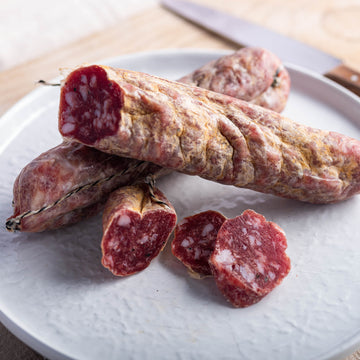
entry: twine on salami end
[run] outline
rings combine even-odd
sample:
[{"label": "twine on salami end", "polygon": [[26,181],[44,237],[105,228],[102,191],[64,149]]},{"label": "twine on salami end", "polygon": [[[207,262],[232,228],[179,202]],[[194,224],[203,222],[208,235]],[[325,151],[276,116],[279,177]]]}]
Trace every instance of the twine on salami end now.
[{"label": "twine on salami end", "polygon": [[279,76],[281,70],[280,67],[276,70],[276,71],[273,77],[273,81],[271,85],[272,88],[275,88],[280,86],[280,81],[281,83]]},{"label": "twine on salami end", "polygon": [[37,83],[42,85],[49,86],[61,86],[61,84],[59,83],[50,83],[44,80],[41,79],[37,81]]},{"label": "twine on salami end", "polygon": [[154,193],[155,181],[155,177],[151,175],[148,175],[144,180],[144,182],[148,185],[149,189],[149,193],[152,200],[158,204],[166,206],[168,208],[170,208],[170,206],[162,200],[158,199]]},{"label": "twine on salami end", "polygon": [[36,210],[29,210],[15,217],[8,219],[5,224],[8,231],[13,232],[21,230],[21,220],[27,217],[36,215],[44,211],[48,210],[61,203],[70,197],[82,191],[87,190],[91,188],[109,181],[115,177],[125,175],[129,172],[139,167],[146,162],[142,161],[138,161],[135,165],[124,170],[118,173],[113,174],[105,178],[96,180],[94,182],[79,186],[79,187],[72,190],[59,199],[48,205],[46,205]]}]

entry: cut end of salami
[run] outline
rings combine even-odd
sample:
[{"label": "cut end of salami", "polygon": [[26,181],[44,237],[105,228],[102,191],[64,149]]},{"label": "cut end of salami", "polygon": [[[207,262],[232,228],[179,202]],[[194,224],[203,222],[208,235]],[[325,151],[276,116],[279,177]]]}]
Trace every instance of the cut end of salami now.
[{"label": "cut end of salami", "polygon": [[184,265],[188,267],[191,272],[204,276],[212,275],[209,263],[209,259],[212,252],[213,252],[218,231],[226,219],[226,217],[215,211],[209,210],[183,219],[180,223],[176,226],[172,243],[172,252]]},{"label": "cut end of salami", "polygon": [[235,307],[246,307],[256,303],[272,291],[278,285],[290,271],[290,260],[285,253],[287,242],[284,231],[276,224],[268,221],[261,215],[251,210],[246,210],[242,215],[225,221],[218,233],[214,251],[210,258],[210,264],[218,287],[228,301]]},{"label": "cut end of salami", "polygon": [[175,226],[177,218],[174,209],[162,193],[156,187],[153,191],[149,191],[149,186],[144,184],[121,188],[113,193],[109,199],[105,207],[103,219],[103,226],[104,232],[101,245],[103,255],[102,260],[102,264],[110,270],[115,276],[125,276],[133,274],[145,269],[164,247]]},{"label": "cut end of salami", "polygon": [[123,105],[123,95],[121,89],[115,82],[108,79],[106,71],[101,66],[93,65],[94,66],[83,67],[74,71],[67,77],[66,81],[61,90],[59,116],[59,129],[61,134],[66,137],[70,136],[85,144],[90,145],[94,143],[100,138],[115,134],[117,130],[120,119],[120,110]]}]

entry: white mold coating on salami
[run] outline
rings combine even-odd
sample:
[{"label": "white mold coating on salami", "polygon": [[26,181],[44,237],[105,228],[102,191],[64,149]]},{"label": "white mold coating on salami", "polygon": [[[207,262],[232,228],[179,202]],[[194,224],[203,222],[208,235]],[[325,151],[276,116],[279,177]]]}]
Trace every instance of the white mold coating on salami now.
[{"label": "white mold coating on salami", "polygon": [[222,57],[207,64],[188,75],[183,77],[179,81],[187,84],[194,85],[250,102],[278,112],[282,111],[286,105],[290,89],[290,78],[287,71],[277,56],[265,49],[254,47],[245,47],[232,54]]},{"label": "white mold coating on salami", "polygon": [[[46,152],[26,166],[21,175],[14,185],[14,215],[8,219],[7,230],[39,231],[52,229],[74,223],[101,210],[111,190],[121,185],[128,185],[130,176],[134,181],[140,169],[132,169],[136,161],[118,157],[111,160],[117,164],[112,173],[107,167],[108,161],[104,161],[104,154],[84,146],[78,151],[79,145],[74,143],[60,145]],[[263,106],[279,111],[284,107],[287,99],[290,83],[286,70],[279,72],[280,63],[276,56],[263,49],[253,48],[243,48],[236,52],[209,63],[191,74],[179,80],[188,83],[197,82],[198,86],[210,88],[223,93],[255,102],[261,101]],[[115,131],[114,122],[116,118],[114,108],[121,105],[123,100],[120,93],[111,99],[105,99],[113,86],[111,82],[103,81],[101,69],[97,75],[88,76],[85,72],[80,74],[79,85],[73,86],[73,81],[69,81],[64,85],[68,88],[61,100],[65,107],[61,116],[68,116],[68,121],[62,128],[63,134],[71,134],[77,130],[73,118],[81,110],[85,122],[90,123],[97,130],[101,114],[110,119],[107,132]],[[277,77],[286,76],[276,87],[271,86],[275,73]],[[153,166],[154,176],[158,175],[160,168],[149,164],[143,164],[144,169]],[[90,103],[95,105],[93,112],[97,119],[91,123],[92,116]],[[272,101],[262,101],[266,87],[270,95],[265,96]],[[94,89],[105,86],[98,95],[94,97]],[[88,185],[101,181],[116,174],[113,178],[93,186]],[[123,162],[123,171],[128,167],[127,174],[118,175]],[[79,188],[84,189],[84,186],[89,186],[89,190],[74,193]],[[82,173],[82,169],[87,177],[83,178],[72,175]],[[73,194],[64,201],[58,201],[69,194]],[[52,188],[56,181],[56,190],[49,191],[48,187]],[[94,171],[87,171],[90,163]],[[25,218],[20,215],[32,211]],[[78,107],[82,100],[86,105]],[[87,128],[81,125],[81,131]],[[218,84],[228,84],[223,87]],[[70,176],[67,174],[70,166]],[[106,171],[106,177],[101,177]],[[199,76],[203,79],[199,83]],[[77,166],[70,165],[70,161]]]},{"label": "white mold coating on salami", "polygon": [[246,210],[239,216],[233,219],[229,219],[224,222],[218,233],[213,253],[210,258],[210,264],[217,286],[229,302],[236,307],[246,307],[256,303],[278,286],[290,270],[290,260],[286,254],[287,242],[284,231],[275,223],[266,221],[264,217],[252,210]]},{"label": "white mold coating on salami", "polygon": [[[338,133],[316,129],[296,123],[280,114],[248,103],[244,101],[196,87],[186,85],[141,73],[102,66],[108,79],[119,88],[124,100],[123,105],[118,107],[118,118],[117,131],[112,134],[103,134],[101,129],[108,130],[107,120],[100,116],[98,125],[102,124],[100,131],[96,131],[92,126],[83,128],[83,122],[81,112],[69,119],[64,103],[60,103],[60,131],[65,137],[90,144],[100,150],[122,156],[153,162],[157,165],[224,184],[233,185],[288,198],[315,203],[332,203],[346,199],[360,192],[360,141]],[[62,132],[64,125],[74,121],[78,130],[70,134]],[[70,79],[75,78],[77,73],[84,71],[81,67],[70,74]],[[85,69],[89,73],[98,73],[98,66]],[[81,138],[87,131],[90,136],[86,139]],[[62,94],[66,93],[70,89],[63,87]],[[111,92],[111,98],[117,94]],[[77,132],[81,128],[82,133]]]},{"label": "white mold coating on salami", "polygon": [[[136,160],[110,155],[75,142],[63,142],[63,143],[41,154],[22,169],[15,181],[13,189],[14,214],[7,221],[11,230],[17,230],[29,232],[38,232],[57,228],[77,222],[102,210],[109,194],[118,187],[128,185],[135,181],[151,174],[155,177],[166,173],[165,169],[147,162],[141,163]],[[23,213],[28,215],[22,217]]]}]

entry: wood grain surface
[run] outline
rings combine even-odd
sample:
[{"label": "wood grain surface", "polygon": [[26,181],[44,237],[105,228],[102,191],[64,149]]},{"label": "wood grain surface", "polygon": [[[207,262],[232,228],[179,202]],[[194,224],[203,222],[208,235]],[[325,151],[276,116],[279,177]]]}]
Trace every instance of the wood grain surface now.
[{"label": "wood grain surface", "polygon": [[[72,67],[85,62],[95,62],[102,59],[135,52],[172,48],[192,48],[237,49],[238,46],[198,27],[166,10],[159,5],[133,16],[102,32],[91,35],[48,54],[42,57],[9,69],[0,73],[0,116],[4,113],[20,99],[37,86],[36,81],[40,79],[50,80],[58,76],[60,67]],[[271,29],[314,46],[342,59],[346,65],[360,72],[360,1],[351,0],[338,1],[332,0],[266,0],[221,0],[193,0],[260,24]],[[0,325],[0,360],[32,359],[36,360],[44,358],[24,345]],[[346,360],[360,360],[360,350],[346,358]]]}]

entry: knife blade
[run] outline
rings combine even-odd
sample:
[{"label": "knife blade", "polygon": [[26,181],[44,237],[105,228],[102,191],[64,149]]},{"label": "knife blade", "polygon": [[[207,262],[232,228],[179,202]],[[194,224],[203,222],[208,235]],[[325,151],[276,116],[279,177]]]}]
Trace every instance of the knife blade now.
[{"label": "knife blade", "polygon": [[184,0],[162,0],[161,4],[166,8],[186,19],[241,46],[257,46],[265,48],[271,51],[279,57],[283,62],[287,62],[298,65],[324,75],[360,96],[360,73],[348,67],[339,59],[333,56],[299,41],[282,35],[264,27],[234,16],[202,5]]}]

